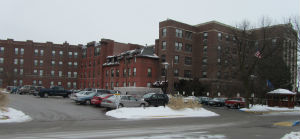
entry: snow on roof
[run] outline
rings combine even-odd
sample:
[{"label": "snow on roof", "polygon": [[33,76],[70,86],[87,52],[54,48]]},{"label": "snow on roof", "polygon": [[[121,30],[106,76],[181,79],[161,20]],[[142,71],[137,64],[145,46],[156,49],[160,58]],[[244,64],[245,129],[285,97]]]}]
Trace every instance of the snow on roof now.
[{"label": "snow on roof", "polygon": [[266,94],[287,94],[293,95],[297,94],[286,89],[277,89],[272,91],[271,91]]}]

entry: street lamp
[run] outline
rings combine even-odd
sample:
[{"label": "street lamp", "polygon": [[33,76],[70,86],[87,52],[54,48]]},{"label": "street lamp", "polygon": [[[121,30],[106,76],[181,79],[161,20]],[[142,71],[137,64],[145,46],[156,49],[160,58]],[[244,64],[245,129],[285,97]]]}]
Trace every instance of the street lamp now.
[{"label": "street lamp", "polygon": [[165,95],[166,93],[168,84],[167,83],[167,71],[169,63],[168,62],[165,62],[161,64],[164,65],[165,76],[165,80],[163,86],[163,91]]}]

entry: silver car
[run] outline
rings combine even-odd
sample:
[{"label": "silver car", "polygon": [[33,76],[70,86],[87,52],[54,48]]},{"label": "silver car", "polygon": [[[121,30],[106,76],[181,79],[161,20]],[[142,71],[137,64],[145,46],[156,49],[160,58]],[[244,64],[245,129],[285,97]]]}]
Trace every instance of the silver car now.
[{"label": "silver car", "polygon": [[117,95],[113,95],[109,97],[108,98],[103,100],[101,104],[101,107],[104,107],[108,109],[113,109],[117,108],[118,105],[119,109],[121,107],[143,107],[148,106],[148,103],[143,100],[139,99],[136,98],[130,95],[121,95],[119,96]]}]

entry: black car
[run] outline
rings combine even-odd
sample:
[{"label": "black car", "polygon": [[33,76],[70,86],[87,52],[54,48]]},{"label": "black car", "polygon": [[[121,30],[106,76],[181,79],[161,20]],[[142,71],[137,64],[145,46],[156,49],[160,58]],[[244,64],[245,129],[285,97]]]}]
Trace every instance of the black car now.
[{"label": "black car", "polygon": [[214,98],[208,101],[208,105],[213,106],[217,106],[222,107],[220,106],[225,106],[225,102],[227,98]]},{"label": "black car", "polygon": [[169,100],[168,96],[166,94],[152,93],[147,93],[149,94],[145,94],[143,97],[144,101],[146,101],[149,105],[150,106],[166,106],[164,105],[168,104]]}]

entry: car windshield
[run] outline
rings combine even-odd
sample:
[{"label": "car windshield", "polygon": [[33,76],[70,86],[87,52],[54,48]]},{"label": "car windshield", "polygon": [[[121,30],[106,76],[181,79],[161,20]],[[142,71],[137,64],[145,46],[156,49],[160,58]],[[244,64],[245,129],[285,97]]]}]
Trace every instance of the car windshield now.
[{"label": "car windshield", "polygon": [[145,98],[149,98],[155,93],[148,93],[150,94],[146,94],[142,97]]}]

